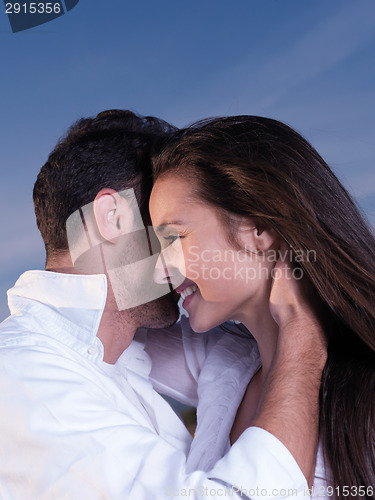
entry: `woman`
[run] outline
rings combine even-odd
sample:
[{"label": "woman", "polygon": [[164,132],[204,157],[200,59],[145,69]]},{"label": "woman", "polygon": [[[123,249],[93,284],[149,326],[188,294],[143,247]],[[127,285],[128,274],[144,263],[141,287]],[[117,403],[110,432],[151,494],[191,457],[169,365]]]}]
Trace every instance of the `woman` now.
[{"label": "woman", "polygon": [[316,298],[317,317],[323,324],[328,343],[328,358],[322,377],[320,399],[320,448],[324,458],[326,482],[314,493],[338,498],[374,498],[375,472],[375,329],[375,277],[374,236],[348,194],[324,161],[309,143],[289,127],[274,120],[251,116],[239,116],[205,121],[179,133],[154,162],[155,184],[150,203],[151,214],[163,246],[164,266],[172,283],[179,273],[187,278],[178,288],[194,331],[205,331],[230,319],[242,322],[257,340],[262,366],[252,378],[232,429],[231,437],[234,442],[243,427],[241,421],[256,409],[261,387],[266,377],[275,350],[278,328],[268,306],[275,264],[285,244],[289,250],[285,253],[297,266],[290,278],[306,280],[312,284]]}]

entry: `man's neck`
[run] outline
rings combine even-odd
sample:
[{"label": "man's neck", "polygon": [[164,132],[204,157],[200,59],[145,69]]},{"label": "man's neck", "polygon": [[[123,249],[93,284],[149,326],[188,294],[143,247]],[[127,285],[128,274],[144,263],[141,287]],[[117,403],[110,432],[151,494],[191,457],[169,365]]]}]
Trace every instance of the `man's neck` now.
[{"label": "man's neck", "polygon": [[101,341],[104,347],[104,362],[111,364],[115,364],[118,359],[132,341],[136,332],[136,328],[127,317],[126,313],[122,311],[112,311],[104,310],[97,334],[97,336]]},{"label": "man's neck", "polygon": [[[115,364],[118,359],[124,351],[130,344],[134,337],[136,331],[136,327],[133,323],[129,314],[125,311],[119,311],[111,287],[108,283],[107,299],[99,327],[96,335],[102,343],[104,348],[104,356],[103,360],[107,363],[111,364]],[[79,274],[73,266],[69,256],[63,256],[48,261],[46,265],[46,271],[49,271],[64,274]]]}]

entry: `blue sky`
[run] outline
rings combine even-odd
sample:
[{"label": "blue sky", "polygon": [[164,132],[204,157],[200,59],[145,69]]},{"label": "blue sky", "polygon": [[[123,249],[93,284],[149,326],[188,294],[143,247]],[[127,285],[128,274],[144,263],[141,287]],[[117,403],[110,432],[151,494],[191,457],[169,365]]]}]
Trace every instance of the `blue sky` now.
[{"label": "blue sky", "polygon": [[256,114],[276,118],[289,124],[308,138],[329,163],[375,225],[375,0],[159,0],[80,0],[79,4],[67,14],[45,25],[13,34],[4,11],[0,12],[1,110],[1,139],[0,160],[1,172],[0,225],[2,233],[0,253],[0,320],[7,314],[5,293],[23,270],[44,267],[44,249],[34,221],[32,190],[37,174],[57,140],[71,123],[82,116],[90,116],[109,108],[131,109],[142,114],[159,116],[177,125],[183,125],[207,116],[242,114]]}]

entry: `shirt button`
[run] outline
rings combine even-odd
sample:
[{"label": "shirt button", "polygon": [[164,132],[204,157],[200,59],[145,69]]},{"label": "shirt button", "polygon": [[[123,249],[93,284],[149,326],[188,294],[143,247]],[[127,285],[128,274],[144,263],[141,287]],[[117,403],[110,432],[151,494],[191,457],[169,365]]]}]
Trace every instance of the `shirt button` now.
[{"label": "shirt button", "polygon": [[95,345],[90,346],[87,350],[87,351],[89,355],[94,355],[98,353],[98,347]]}]

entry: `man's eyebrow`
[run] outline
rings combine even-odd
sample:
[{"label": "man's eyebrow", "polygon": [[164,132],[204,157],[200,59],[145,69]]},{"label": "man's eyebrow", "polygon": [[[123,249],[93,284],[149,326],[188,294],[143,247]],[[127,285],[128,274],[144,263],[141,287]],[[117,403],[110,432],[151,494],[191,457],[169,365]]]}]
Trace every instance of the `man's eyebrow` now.
[{"label": "man's eyebrow", "polygon": [[172,225],[176,226],[180,226],[185,225],[182,221],[167,221],[165,222],[164,222],[158,226],[154,227],[154,231],[155,229],[156,233],[161,234],[168,228],[166,227]]}]

